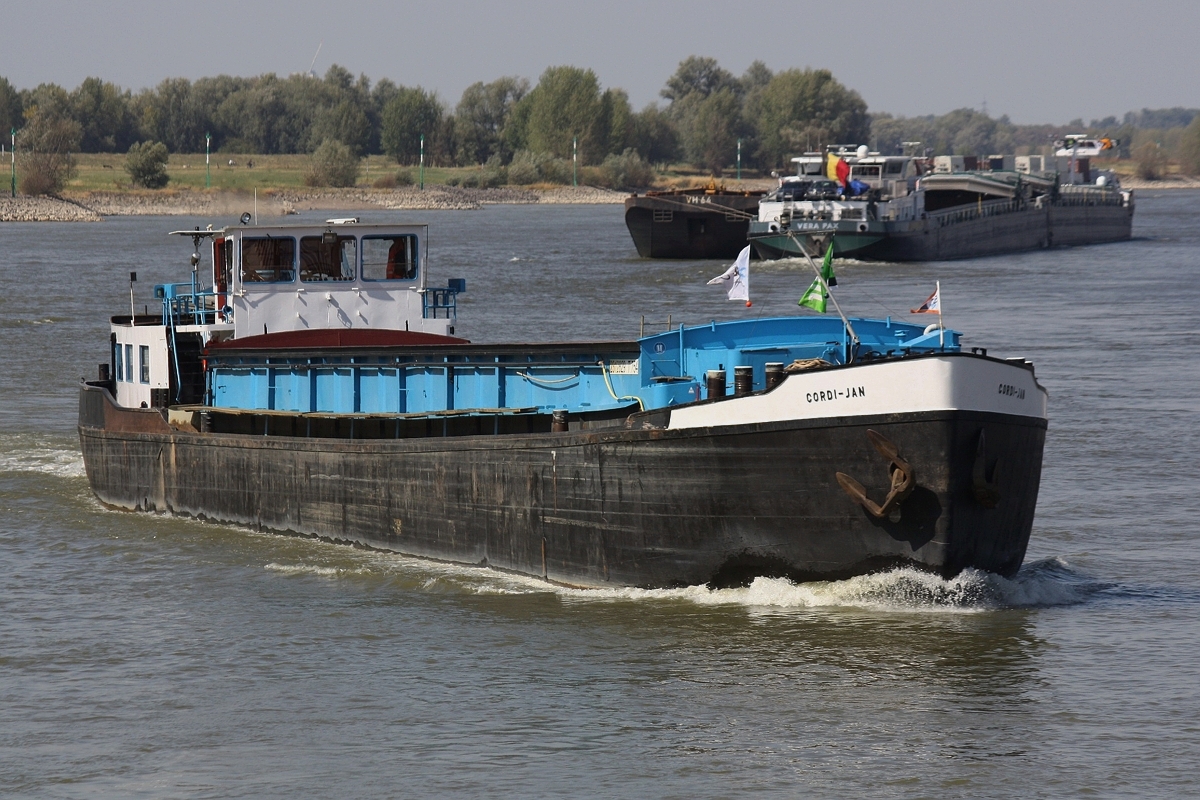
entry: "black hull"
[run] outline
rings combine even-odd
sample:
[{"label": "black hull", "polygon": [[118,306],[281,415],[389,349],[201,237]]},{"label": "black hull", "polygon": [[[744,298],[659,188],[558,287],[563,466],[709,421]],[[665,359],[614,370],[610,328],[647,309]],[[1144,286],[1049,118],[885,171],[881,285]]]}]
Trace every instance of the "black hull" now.
[{"label": "black hull", "polygon": [[[626,223],[639,255],[644,258],[681,259],[733,259],[747,245],[748,215],[756,215],[759,196],[732,195],[726,196],[676,195],[666,197],[633,197],[626,201]],[[688,202],[689,197],[707,201],[712,202]]]},{"label": "black hull", "polygon": [[[755,575],[786,576],[797,580],[842,578],[898,565],[914,565],[949,577],[970,566],[1012,576],[1023,561],[1037,501],[1045,420],[989,413],[952,411],[681,430],[643,429],[385,440],[316,439],[195,433],[168,428],[159,412],[119,409],[104,389],[85,384],[80,399],[80,438],[88,478],[99,500],[113,507],[167,512],[355,543],[411,555],[493,567],[572,585],[657,587],[741,582]],[[848,497],[834,478],[838,470],[853,475],[880,502],[889,487],[887,464],[866,438],[870,428],[893,441],[916,470],[917,486],[894,519],[877,520]],[[980,430],[986,433],[986,463],[1002,493],[998,507],[987,509],[972,494]]]},{"label": "black hull", "polygon": [[[1043,208],[1029,208],[993,215],[977,216],[974,206],[965,207],[957,213],[936,213],[924,219],[897,222],[835,223],[848,232],[838,232],[833,238],[836,257],[895,262],[951,260],[1005,254],[1058,246],[1074,246],[1121,241],[1131,239],[1134,206],[1128,205],[1049,205]],[[757,256],[767,259],[798,257],[800,253],[795,242],[783,233],[754,233],[750,238]],[[814,234],[800,228],[795,235],[811,256],[823,252],[829,238],[827,230]]]},{"label": "black hull", "polygon": [[935,217],[910,223],[891,223],[889,232],[873,247],[857,256],[865,259],[889,261],[917,261],[950,260],[1025,251],[1057,246],[1074,246],[1127,240],[1131,238],[1133,207],[1109,205],[1085,206],[1064,206],[1052,205],[1045,208],[1034,208],[1003,214],[960,220]]}]

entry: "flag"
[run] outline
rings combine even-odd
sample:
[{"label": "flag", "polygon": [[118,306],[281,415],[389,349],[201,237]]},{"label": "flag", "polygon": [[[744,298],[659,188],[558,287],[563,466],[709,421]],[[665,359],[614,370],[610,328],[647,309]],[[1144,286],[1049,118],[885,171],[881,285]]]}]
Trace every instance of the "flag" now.
[{"label": "flag", "polygon": [[833,153],[827,153],[826,174],[830,180],[835,180],[844,187],[847,183],[850,172],[850,166],[846,161]]},{"label": "flag", "polygon": [[733,300],[745,300],[749,305],[748,274],[749,269],[750,247],[748,244],[739,254],[735,262],[721,275],[708,281],[706,285],[720,285],[726,288],[728,299]]},{"label": "flag", "polygon": [[798,301],[798,305],[810,308],[816,312],[824,314],[826,311],[826,294],[820,280],[815,278],[804,294]]},{"label": "flag", "polygon": [[[819,313],[826,313],[826,302],[828,295],[820,279],[815,279],[798,301],[798,305],[810,308]],[[832,265],[833,253],[833,244],[831,240],[823,260],[821,268],[821,277],[824,281],[826,287],[837,285]]]},{"label": "flag", "polygon": [[821,274],[828,287],[837,286],[837,281],[833,269],[832,263],[833,257],[833,240],[831,236],[829,245],[826,252],[822,263]]},{"label": "flag", "polygon": [[940,284],[935,290],[918,309],[911,309],[910,313],[934,313],[941,314],[940,303]]}]

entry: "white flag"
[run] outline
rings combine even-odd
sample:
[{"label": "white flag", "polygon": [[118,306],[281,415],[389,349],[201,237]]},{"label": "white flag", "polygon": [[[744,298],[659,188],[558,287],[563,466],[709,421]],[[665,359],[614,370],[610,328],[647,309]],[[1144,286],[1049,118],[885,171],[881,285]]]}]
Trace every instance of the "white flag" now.
[{"label": "white flag", "polygon": [[749,291],[748,287],[750,248],[748,244],[739,254],[735,262],[720,276],[708,281],[708,285],[721,285],[727,289],[727,295],[729,300],[743,300],[749,302]]}]

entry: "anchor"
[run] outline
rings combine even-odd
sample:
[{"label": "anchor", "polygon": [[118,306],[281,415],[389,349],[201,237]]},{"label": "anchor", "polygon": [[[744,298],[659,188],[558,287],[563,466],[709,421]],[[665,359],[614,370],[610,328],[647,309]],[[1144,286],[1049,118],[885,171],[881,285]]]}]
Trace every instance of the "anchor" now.
[{"label": "anchor", "polygon": [[990,480],[986,477],[985,435],[984,430],[980,429],[972,471],[972,493],[977,502],[985,509],[993,509],[998,505],[1001,497],[998,484],[995,479],[999,464],[999,457],[993,466]]},{"label": "anchor", "polygon": [[857,480],[842,472],[836,472],[836,479],[847,495],[878,519],[889,517],[909,495],[916,485],[914,468],[901,457],[897,446],[878,432],[868,429],[867,436],[877,451],[890,461],[889,468],[891,480],[891,487],[883,504],[879,505],[868,497],[865,489]]}]

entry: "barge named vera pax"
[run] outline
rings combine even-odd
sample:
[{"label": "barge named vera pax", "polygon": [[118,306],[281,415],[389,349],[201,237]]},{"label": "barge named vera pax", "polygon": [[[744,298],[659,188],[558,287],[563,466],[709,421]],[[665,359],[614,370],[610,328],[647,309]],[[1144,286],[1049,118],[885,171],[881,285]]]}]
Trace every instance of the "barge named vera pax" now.
[{"label": "barge named vera pax", "polygon": [[[759,575],[834,579],[908,563],[949,576],[971,566],[1011,576],[1022,563],[1034,516],[1046,423],[1046,395],[1028,362],[962,350],[957,332],[886,320],[794,317],[683,326],[633,341],[554,344],[475,344],[451,335],[462,281],[429,286],[425,227],[349,223],[301,227],[245,227],[183,232],[197,243],[190,282],[156,286],[161,312],[111,318],[110,361],[80,390],[79,431],[88,480],[99,499],[112,507],[177,513],[522,573],[577,586],[731,584]],[[197,267],[202,242],[212,253],[211,271]]]},{"label": "barge named vera pax", "polygon": [[[944,155],[932,159],[869,153],[866,147],[843,147],[791,159],[798,169],[760,202],[757,220],[750,223],[748,238],[759,258],[797,257],[803,249],[820,253],[831,240],[837,256],[867,260],[912,261],[957,259],[1060,246],[1110,242],[1130,239],[1135,206],[1132,192],[1121,189],[1115,175],[1091,170],[1089,159],[1073,153],[1049,164],[1042,156],[999,156],[989,159]],[[840,181],[827,177],[840,168]]]}]

